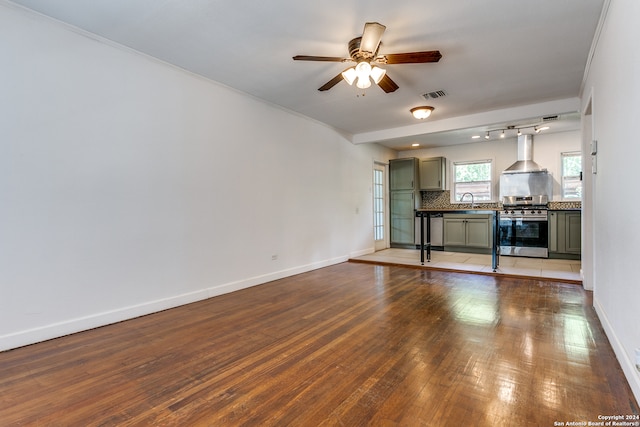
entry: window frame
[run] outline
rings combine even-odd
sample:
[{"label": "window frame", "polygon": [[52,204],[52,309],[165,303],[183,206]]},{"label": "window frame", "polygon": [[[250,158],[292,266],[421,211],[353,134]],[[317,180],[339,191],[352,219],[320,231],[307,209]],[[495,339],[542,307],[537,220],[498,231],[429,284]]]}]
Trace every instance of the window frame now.
[{"label": "window frame", "polygon": [[[569,151],[560,153],[560,172],[561,176],[560,181],[560,185],[561,201],[582,201],[582,177],[583,159],[582,152],[578,151]],[[581,170],[579,175],[565,175],[565,157],[580,157],[580,166]],[[567,197],[566,192],[566,183],[569,182],[580,182],[580,197]]]},{"label": "window frame", "polygon": [[495,159],[491,158],[482,159],[451,161],[451,175],[450,198],[451,204],[470,204],[471,202],[470,198],[467,198],[463,201],[456,200],[456,190],[458,183],[456,180],[456,168],[458,165],[481,164],[489,164],[490,169],[488,181],[471,181],[469,182],[482,183],[489,183],[489,200],[477,200],[474,193],[474,204],[491,203],[495,203],[496,192],[495,191]]}]

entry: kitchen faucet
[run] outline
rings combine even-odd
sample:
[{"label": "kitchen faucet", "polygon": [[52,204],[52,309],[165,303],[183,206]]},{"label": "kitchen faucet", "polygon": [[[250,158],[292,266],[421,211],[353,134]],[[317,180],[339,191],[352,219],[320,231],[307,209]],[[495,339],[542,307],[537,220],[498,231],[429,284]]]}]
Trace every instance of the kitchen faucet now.
[{"label": "kitchen faucet", "polygon": [[471,209],[474,209],[474,195],[470,192],[466,192],[462,194],[460,198],[460,202],[463,202],[463,200],[466,195],[470,195],[471,197]]}]

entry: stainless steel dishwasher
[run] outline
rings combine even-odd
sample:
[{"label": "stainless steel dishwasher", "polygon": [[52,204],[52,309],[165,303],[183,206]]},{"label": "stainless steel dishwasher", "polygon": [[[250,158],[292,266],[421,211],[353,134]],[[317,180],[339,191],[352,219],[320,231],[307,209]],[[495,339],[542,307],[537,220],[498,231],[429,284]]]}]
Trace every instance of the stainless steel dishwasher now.
[{"label": "stainless steel dishwasher", "polygon": [[[430,215],[431,246],[443,246],[443,218],[442,214],[437,213]],[[420,224],[421,218],[417,216],[415,224],[415,244],[418,249],[421,241],[420,228]],[[427,243],[426,222],[425,225],[425,237],[425,244]]]},{"label": "stainless steel dishwasher", "polygon": [[433,214],[430,219],[431,244],[431,246],[443,246],[443,218],[442,214]]}]

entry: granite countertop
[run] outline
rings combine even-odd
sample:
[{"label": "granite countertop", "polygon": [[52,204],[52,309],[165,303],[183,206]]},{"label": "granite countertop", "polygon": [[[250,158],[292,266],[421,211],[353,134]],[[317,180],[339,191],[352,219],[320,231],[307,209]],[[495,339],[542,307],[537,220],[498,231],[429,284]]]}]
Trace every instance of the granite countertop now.
[{"label": "granite countertop", "polygon": [[453,212],[451,213],[458,212],[475,212],[479,213],[494,212],[503,210],[499,208],[487,208],[483,207],[477,208],[465,207],[467,208],[462,207],[458,208],[420,208],[415,211],[422,212]]},{"label": "granite countertop", "polygon": [[[479,201],[472,210],[471,203],[453,204],[451,202],[449,190],[438,192],[421,192],[422,202],[420,208],[415,211],[420,212],[477,212],[481,211],[488,212],[498,212],[506,210],[500,202],[485,202]],[[547,204],[550,211],[573,211],[577,212],[581,211],[581,201],[552,201]]]},{"label": "granite countertop", "polygon": [[[500,212],[506,209],[503,207],[483,207],[475,208],[467,207],[453,208],[455,207],[450,208],[420,208],[415,210],[418,212],[425,212],[442,213],[449,212],[453,213],[458,212],[472,213],[474,212],[479,213],[496,212]],[[567,211],[580,212],[582,208],[570,207],[554,206],[556,207],[548,207],[548,211]],[[516,209],[519,207],[509,207],[509,209]]]}]

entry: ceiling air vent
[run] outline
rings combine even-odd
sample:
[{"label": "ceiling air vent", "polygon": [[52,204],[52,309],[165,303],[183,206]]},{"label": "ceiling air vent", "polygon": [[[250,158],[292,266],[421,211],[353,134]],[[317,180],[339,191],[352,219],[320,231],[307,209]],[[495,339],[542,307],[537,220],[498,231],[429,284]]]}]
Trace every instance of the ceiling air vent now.
[{"label": "ceiling air vent", "polygon": [[548,122],[557,121],[559,120],[559,116],[558,115],[555,115],[551,116],[547,116],[542,118],[542,122],[544,123]]},{"label": "ceiling air vent", "polygon": [[425,99],[429,100],[430,99],[435,99],[437,98],[446,96],[446,92],[443,90],[439,90],[437,91],[429,92],[422,95]]}]

